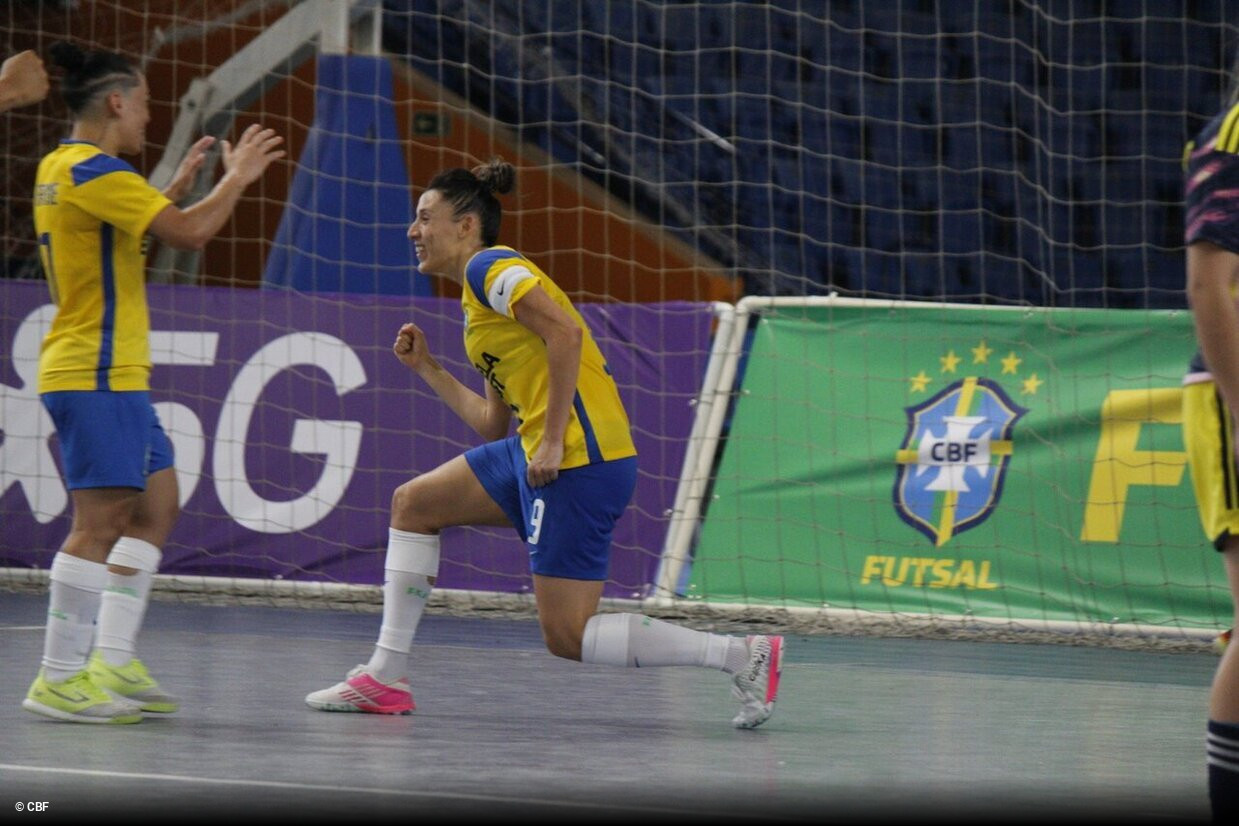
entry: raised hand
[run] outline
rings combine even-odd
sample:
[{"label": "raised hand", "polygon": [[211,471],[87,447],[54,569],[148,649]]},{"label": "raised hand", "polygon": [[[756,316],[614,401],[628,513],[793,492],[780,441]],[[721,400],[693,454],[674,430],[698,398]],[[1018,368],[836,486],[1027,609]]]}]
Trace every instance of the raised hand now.
[{"label": "raised hand", "polygon": [[222,142],[222,160],[226,172],[237,176],[246,186],[258,179],[265,171],[272,161],[285,156],[286,152],[278,147],[283,143],[283,138],[277,135],[273,129],[264,128],[257,124],[251,124],[242,134],[235,146],[226,140]]},{"label": "raised hand", "polygon": [[13,108],[36,103],[44,99],[49,91],[49,80],[43,61],[35,51],[27,50],[7,58],[0,67],[0,112]]},{"label": "raised hand", "polygon": [[393,346],[393,352],[400,361],[412,369],[416,370],[430,358],[425,336],[421,329],[412,323],[406,323],[399,330]]},{"label": "raised hand", "polygon": [[205,153],[215,142],[215,138],[211,136],[206,136],[201,138],[192,145],[178,166],[169,185],[164,189],[163,194],[170,200],[174,202],[180,201],[190,193],[197,175],[205,160]]}]

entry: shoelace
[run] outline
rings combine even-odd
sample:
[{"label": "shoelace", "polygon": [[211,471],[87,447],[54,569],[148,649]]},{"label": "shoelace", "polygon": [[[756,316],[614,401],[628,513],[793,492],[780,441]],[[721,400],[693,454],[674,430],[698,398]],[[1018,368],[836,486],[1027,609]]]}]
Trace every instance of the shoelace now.
[{"label": "shoelace", "polygon": [[756,655],[756,659],[750,668],[746,676],[749,681],[755,681],[758,677],[762,669],[765,665],[770,655],[769,644],[760,644]]}]

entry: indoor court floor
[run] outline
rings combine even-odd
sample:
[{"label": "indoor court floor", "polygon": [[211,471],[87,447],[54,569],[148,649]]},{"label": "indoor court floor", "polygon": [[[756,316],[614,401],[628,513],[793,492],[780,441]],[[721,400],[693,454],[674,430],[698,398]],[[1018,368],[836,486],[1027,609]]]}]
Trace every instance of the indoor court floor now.
[{"label": "indoor court floor", "polygon": [[756,731],[735,731],[729,722],[734,710],[725,674],[696,668],[616,669],[557,660],[545,652],[533,621],[425,616],[411,660],[416,711],[408,716],[322,713],[304,706],[305,693],[331,684],[368,656],[380,622],[379,614],[252,606],[214,606],[152,601],[138,652],[165,687],[182,697],[182,711],[127,726],[85,726],[54,722],[22,710],[20,703],[41,657],[45,594],[0,592],[0,821],[159,822],[241,816],[278,822],[406,822],[480,819],[507,822],[951,821],[1045,822],[1052,819],[1158,822],[1209,819],[1202,733],[1216,656],[1052,645],[818,636],[789,636],[781,695],[774,718]]}]

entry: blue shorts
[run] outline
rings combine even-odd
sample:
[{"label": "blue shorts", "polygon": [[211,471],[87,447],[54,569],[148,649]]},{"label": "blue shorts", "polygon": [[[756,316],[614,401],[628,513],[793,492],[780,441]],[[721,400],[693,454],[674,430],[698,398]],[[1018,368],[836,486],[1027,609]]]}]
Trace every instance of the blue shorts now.
[{"label": "blue shorts", "polygon": [[529,548],[531,572],[539,575],[584,580],[606,580],[608,572],[610,549],[614,525],[626,509],[635,488],[637,469],[636,456],[608,461],[560,471],[557,481],[536,489],[529,487],[526,474],[527,464],[519,436],[512,437],[477,447],[465,452],[465,459],[487,492],[509,517]]},{"label": "blue shorts", "polygon": [[145,489],[148,475],[174,465],[173,446],[163,430],[146,391],[58,391],[42,394],[41,399],[52,418],[59,437],[66,484],[69,489],[116,487]]}]

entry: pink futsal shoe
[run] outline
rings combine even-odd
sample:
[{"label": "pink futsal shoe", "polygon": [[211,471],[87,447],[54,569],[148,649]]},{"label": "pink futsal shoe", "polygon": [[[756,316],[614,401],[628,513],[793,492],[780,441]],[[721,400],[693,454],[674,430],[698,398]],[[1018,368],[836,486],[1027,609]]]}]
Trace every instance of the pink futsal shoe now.
[{"label": "pink futsal shoe", "polygon": [[326,689],[310,693],[305,699],[307,705],[317,710],[336,712],[360,712],[382,714],[409,714],[415,708],[408,679],[403,677],[390,684],[382,682],[366,670],[365,665],[358,665],[348,673],[346,680]]},{"label": "pink futsal shoe", "polygon": [[750,658],[744,669],[734,675],[732,693],[734,698],[741,702],[741,710],[731,721],[735,727],[743,729],[755,728],[765,722],[772,715],[779,687],[784,649],[784,637],[755,635],[746,638]]}]

